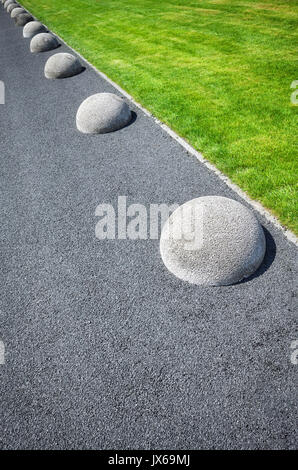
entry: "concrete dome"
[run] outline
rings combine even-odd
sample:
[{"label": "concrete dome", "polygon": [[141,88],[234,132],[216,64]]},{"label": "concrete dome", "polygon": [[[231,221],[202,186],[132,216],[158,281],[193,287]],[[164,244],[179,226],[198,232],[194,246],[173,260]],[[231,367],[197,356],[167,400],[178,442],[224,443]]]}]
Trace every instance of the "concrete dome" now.
[{"label": "concrete dome", "polygon": [[17,7],[13,9],[10,14],[11,16],[11,18],[15,18],[18,15],[23,13],[27,13],[26,10],[20,7]]},{"label": "concrete dome", "polygon": [[16,3],[13,3],[9,4],[7,8],[7,12],[10,14],[13,9],[18,8],[19,8],[19,5]]},{"label": "concrete dome", "polygon": [[16,26],[23,26],[29,22],[34,20],[34,19],[30,14],[26,13],[20,13],[22,14],[18,14],[14,19]]},{"label": "concrete dome", "polygon": [[45,27],[41,22],[37,21],[30,21],[24,26],[23,31],[23,37],[26,38],[31,38],[35,36],[37,34],[44,32],[46,32],[46,28]]},{"label": "concrete dome", "polygon": [[67,53],[57,53],[49,58],[46,62],[44,72],[46,78],[50,79],[54,79],[70,77],[75,75],[79,73],[83,70],[83,67],[78,59],[74,55]]},{"label": "concrete dome", "polygon": [[39,33],[32,38],[30,44],[30,50],[32,53],[43,52],[51,50],[56,48],[59,46],[59,42],[57,40],[52,34],[48,33]]},{"label": "concrete dome", "polygon": [[4,8],[7,9],[7,7],[11,4],[15,3],[15,0],[6,0],[4,4]]},{"label": "concrete dome", "polygon": [[163,227],[160,242],[160,251],[163,262],[170,272],[179,278],[194,284],[218,286],[236,283],[253,274],[261,264],[265,254],[266,244],[263,229],[252,212],[240,203],[234,200],[218,196],[208,196],[191,200],[182,205],[173,212]]},{"label": "concrete dome", "polygon": [[123,99],[112,93],[99,93],[91,96],[84,100],[77,111],[76,120],[76,124],[79,131],[89,134],[100,134],[114,131],[124,127],[131,121],[131,112],[128,106]]}]

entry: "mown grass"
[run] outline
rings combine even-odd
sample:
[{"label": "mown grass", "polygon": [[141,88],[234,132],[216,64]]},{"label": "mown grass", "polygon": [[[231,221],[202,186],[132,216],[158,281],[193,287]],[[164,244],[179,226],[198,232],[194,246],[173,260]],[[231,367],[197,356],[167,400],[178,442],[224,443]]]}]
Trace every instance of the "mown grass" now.
[{"label": "mown grass", "polygon": [[124,88],[155,115],[186,139],[253,198],[260,201],[276,215],[284,224],[298,234],[297,211],[297,107],[290,102],[292,80],[297,80],[298,6],[296,0],[89,0],[22,0],[23,5],[99,69]]}]

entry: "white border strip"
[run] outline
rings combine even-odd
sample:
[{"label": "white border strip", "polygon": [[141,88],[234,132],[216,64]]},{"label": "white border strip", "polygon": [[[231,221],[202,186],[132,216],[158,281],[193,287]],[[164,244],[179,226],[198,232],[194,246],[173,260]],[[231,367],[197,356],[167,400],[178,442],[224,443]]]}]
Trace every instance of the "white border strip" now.
[{"label": "white border strip", "polygon": [[[178,135],[169,127],[158,119],[139,103],[134,100],[134,98],[102,72],[95,67],[90,62],[74,49],[56,33],[52,33],[57,36],[62,43],[63,43],[79,57],[102,78],[106,81],[122,94],[125,98],[129,100],[145,114],[154,119],[155,123],[161,127],[164,131],[176,141],[189,153],[194,156],[210,170],[214,173],[231,189],[251,206],[284,234],[286,238],[297,246],[298,246],[298,239],[292,231],[282,226],[278,219],[273,215],[260,203],[252,199],[241,189],[211,163],[203,157],[203,155],[195,149],[186,141]],[[30,13],[35,19],[37,18]]]}]

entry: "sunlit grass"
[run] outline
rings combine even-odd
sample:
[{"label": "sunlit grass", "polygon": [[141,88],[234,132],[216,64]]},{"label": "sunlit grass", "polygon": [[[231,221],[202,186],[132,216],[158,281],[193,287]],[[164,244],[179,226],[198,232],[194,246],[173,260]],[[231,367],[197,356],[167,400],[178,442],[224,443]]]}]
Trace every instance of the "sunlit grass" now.
[{"label": "sunlit grass", "polygon": [[98,68],[119,84],[154,114],[186,139],[235,182],[279,217],[282,223],[298,233],[297,212],[297,107],[290,102],[291,82],[298,79],[297,57],[298,35],[298,3],[294,0],[207,0],[203,1],[179,0],[22,0],[22,4]]}]

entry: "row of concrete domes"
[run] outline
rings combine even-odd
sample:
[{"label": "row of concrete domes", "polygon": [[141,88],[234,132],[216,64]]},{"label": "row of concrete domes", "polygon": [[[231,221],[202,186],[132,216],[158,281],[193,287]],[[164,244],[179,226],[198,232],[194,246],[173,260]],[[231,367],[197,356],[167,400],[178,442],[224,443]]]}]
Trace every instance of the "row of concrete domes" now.
[{"label": "row of concrete domes", "polygon": [[[266,244],[263,229],[252,212],[242,204],[234,200],[218,196],[208,196],[194,199],[178,207],[168,219],[162,230],[160,242],[160,252],[163,261],[168,270],[181,279],[194,284],[219,286],[236,283],[253,274],[262,263],[266,249]],[[76,119],[76,126],[79,131],[86,134],[100,134],[116,131],[126,126],[131,120],[131,111],[123,99],[113,93],[97,93],[84,100],[77,110]],[[23,26],[23,37],[31,39],[30,47],[31,53],[39,53],[56,49],[60,44],[56,37],[49,32],[41,22],[35,21],[33,17],[13,0],[2,1],[8,12],[15,21],[16,25]],[[69,53],[56,53],[47,60],[44,70],[45,77],[49,79],[60,79],[70,77],[81,73],[84,69],[78,58]]]},{"label": "row of concrete domes", "polygon": [[[127,104],[119,97],[111,93],[98,93],[87,98],[81,105],[78,110],[76,119],[77,127],[81,132],[94,134],[111,132],[119,129],[127,125],[131,119],[131,112]],[[47,29],[41,22],[37,21],[23,8],[13,0],[7,0],[6,2],[2,2],[7,10],[14,19],[17,26],[23,26],[23,37],[31,40],[30,43],[30,51],[33,53],[39,53],[54,50],[60,46],[58,39],[52,34]],[[85,70],[77,57],[69,53],[57,53],[50,57],[45,64],[44,73],[46,78],[51,79],[60,79],[70,77],[78,74]]]}]

